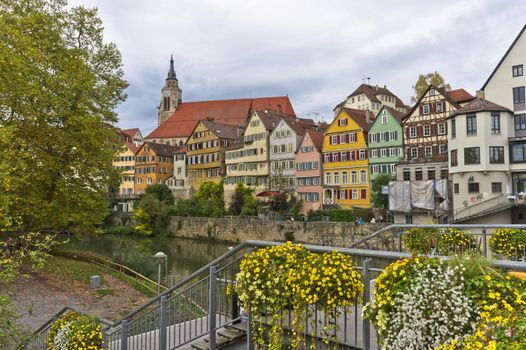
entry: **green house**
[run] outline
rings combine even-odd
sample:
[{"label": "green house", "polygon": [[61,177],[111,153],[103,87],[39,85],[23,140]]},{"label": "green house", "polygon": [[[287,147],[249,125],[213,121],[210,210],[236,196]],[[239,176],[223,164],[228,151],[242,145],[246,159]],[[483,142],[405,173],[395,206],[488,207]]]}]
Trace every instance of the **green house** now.
[{"label": "green house", "polygon": [[403,143],[403,129],[400,122],[405,114],[387,106],[383,106],[377,114],[369,131],[368,137],[369,163],[371,184],[377,175],[384,173],[388,173],[395,174],[395,166],[404,158]]}]

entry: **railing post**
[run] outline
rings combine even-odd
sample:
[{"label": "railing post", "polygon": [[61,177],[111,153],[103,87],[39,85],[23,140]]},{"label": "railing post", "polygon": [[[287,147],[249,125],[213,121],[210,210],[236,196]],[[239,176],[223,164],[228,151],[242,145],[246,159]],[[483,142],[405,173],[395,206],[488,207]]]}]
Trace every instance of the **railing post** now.
[{"label": "railing post", "polygon": [[[370,279],[369,270],[371,259],[365,259],[363,262],[363,276],[364,290],[363,305],[366,305],[370,300]],[[363,325],[362,329],[363,333],[362,335],[363,339],[363,350],[370,350],[370,321],[364,318],[362,319]]]},{"label": "railing post", "polygon": [[254,348],[254,346],[252,338],[252,325],[250,313],[248,313],[247,316],[247,328],[246,326],[247,332],[247,338],[246,349],[249,350],[253,350]]},{"label": "railing post", "polygon": [[164,295],[162,295],[160,301],[160,313],[159,346],[159,350],[166,350],[167,348],[167,315],[168,317],[167,308],[167,297]]},{"label": "railing post", "polygon": [[402,252],[402,232],[398,231],[397,234],[397,246],[398,252]]},{"label": "railing post", "polygon": [[128,319],[123,319],[121,323],[121,350],[128,350]]},{"label": "railing post", "polygon": [[209,346],[209,350],[216,350],[216,329],[215,331],[216,325],[216,280],[215,276],[216,270],[216,266],[210,266],[209,295],[209,305],[208,316]]},{"label": "railing post", "polygon": [[483,228],[482,231],[482,237],[483,243],[482,241],[483,247],[483,256],[486,257],[487,257],[487,233],[485,228]]},{"label": "railing post", "polygon": [[104,349],[108,349],[107,339],[108,337],[107,333],[107,329],[105,327],[104,329],[102,325],[101,324],[102,341],[102,348]]}]

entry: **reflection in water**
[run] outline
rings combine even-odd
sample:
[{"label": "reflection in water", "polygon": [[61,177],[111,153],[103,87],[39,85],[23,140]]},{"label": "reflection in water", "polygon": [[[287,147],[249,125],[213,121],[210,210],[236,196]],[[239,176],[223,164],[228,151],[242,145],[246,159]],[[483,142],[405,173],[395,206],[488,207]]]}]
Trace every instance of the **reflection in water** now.
[{"label": "reflection in water", "polygon": [[[115,262],[125,265],[134,270],[155,280],[157,268],[152,257],[157,251],[162,251],[168,255],[168,274],[173,276],[176,281],[190,274],[219,256],[227,252],[229,243],[201,241],[180,238],[160,237],[137,237],[121,235],[104,235],[96,237],[90,236],[76,238],[72,237],[66,247],[75,250],[88,251],[106,256]],[[165,267],[163,266],[163,278],[165,273]]]}]

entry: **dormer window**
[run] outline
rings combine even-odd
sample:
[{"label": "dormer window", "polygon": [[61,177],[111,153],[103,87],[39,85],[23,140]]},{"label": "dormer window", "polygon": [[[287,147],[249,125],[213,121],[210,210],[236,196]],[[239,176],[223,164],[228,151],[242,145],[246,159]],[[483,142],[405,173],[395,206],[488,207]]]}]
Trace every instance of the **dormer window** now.
[{"label": "dormer window", "polygon": [[338,125],[341,126],[346,126],[347,124],[347,118],[341,118],[340,120],[339,118]]},{"label": "dormer window", "polygon": [[434,96],[435,94],[435,90],[432,88],[430,88],[429,92],[429,96]]}]

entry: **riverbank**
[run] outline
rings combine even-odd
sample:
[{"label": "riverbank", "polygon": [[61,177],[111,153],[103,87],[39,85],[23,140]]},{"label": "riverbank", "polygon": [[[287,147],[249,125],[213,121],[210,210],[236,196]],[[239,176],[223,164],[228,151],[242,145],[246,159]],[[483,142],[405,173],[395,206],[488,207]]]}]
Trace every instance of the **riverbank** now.
[{"label": "riverbank", "polygon": [[[43,269],[35,272],[24,269],[23,273],[13,282],[14,299],[17,312],[22,315],[21,322],[29,331],[34,331],[53,316],[57,312],[65,306],[70,306],[92,315],[112,321],[117,320],[149,300],[150,296],[143,294],[146,293],[124,277],[102,267],[84,262],[58,257],[49,257]],[[89,277],[93,275],[100,275],[102,280],[101,289],[89,289]]]}]

